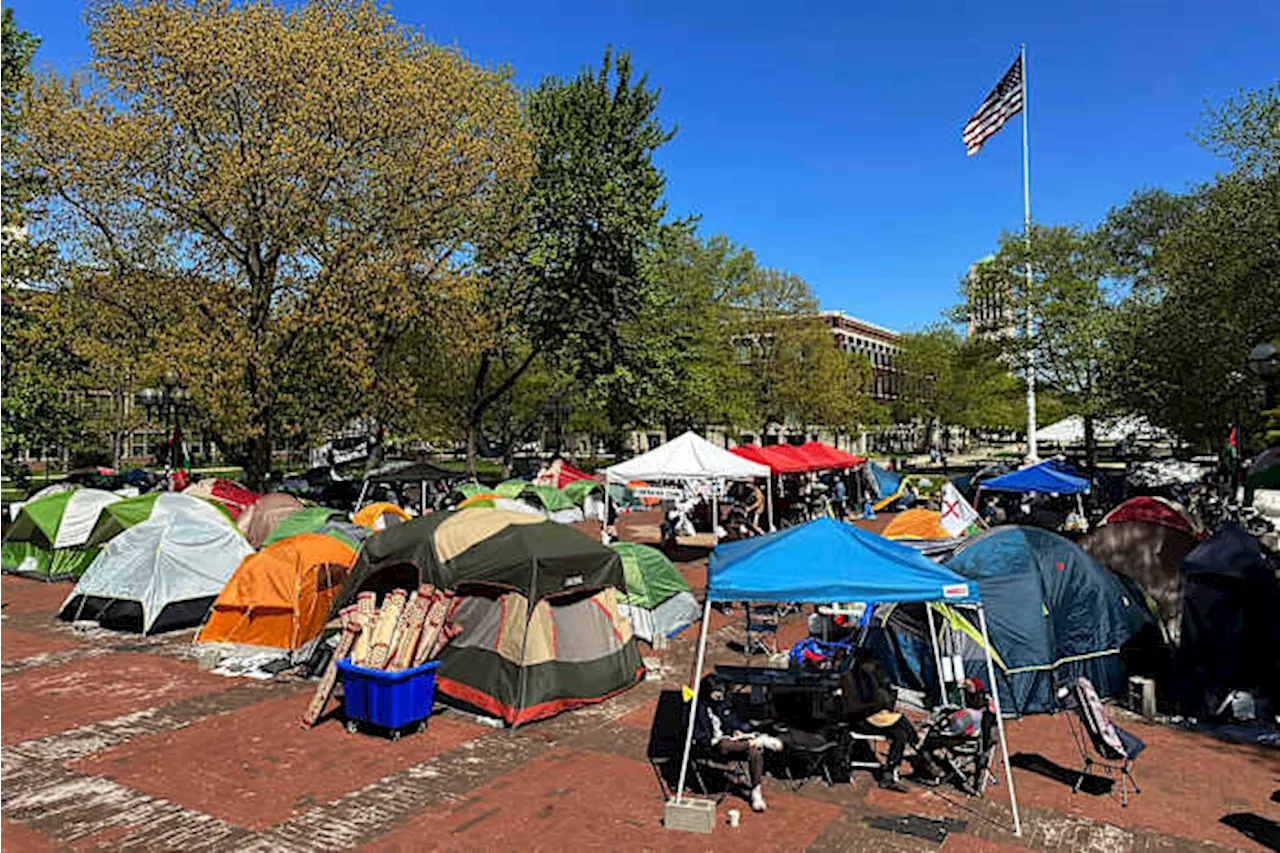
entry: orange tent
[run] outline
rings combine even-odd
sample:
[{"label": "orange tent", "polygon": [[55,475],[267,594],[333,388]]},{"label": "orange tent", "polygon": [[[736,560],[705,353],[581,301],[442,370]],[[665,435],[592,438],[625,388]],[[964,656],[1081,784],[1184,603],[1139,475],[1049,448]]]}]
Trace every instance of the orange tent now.
[{"label": "orange tent", "polygon": [[375,502],[362,508],[353,515],[352,520],[355,524],[377,531],[383,530],[388,525],[383,515],[390,515],[398,517],[402,521],[407,520],[411,517],[405,510],[389,502]]},{"label": "orange tent", "polygon": [[881,535],[889,539],[947,539],[954,538],[940,526],[940,512],[924,509],[909,509],[900,513],[884,528]]},{"label": "orange tent", "polygon": [[347,544],[333,537],[316,533],[303,533],[279,541],[245,558],[215,601],[210,616],[197,637],[197,642],[224,642],[296,650],[320,634],[334,599],[345,581],[356,554]]}]

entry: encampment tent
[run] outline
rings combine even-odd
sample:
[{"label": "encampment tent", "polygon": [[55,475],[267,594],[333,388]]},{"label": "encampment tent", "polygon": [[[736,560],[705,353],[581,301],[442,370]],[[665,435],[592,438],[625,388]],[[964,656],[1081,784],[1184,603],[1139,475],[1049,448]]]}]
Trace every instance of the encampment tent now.
[{"label": "encampment tent", "polygon": [[252,491],[230,480],[215,477],[202,479],[186,487],[181,493],[215,501],[223,506],[234,520],[236,518],[262,495]]},{"label": "encampment tent", "polygon": [[0,551],[0,563],[4,571],[49,580],[57,580],[79,577],[96,556],[97,549],[87,543],[102,509],[123,499],[119,496],[101,490],[84,488],[60,491],[43,498],[27,502],[10,528]]},{"label": "encampment tent", "polygon": [[[709,563],[707,595],[695,667],[695,686],[685,739],[683,765],[677,789],[677,802],[682,797],[703,668],[711,603],[717,601],[830,603],[847,602],[946,601],[953,605],[976,607],[981,636],[986,634],[986,621],[976,585],[906,547],[833,519],[823,518],[779,532],[720,545],[713,552]],[[1022,833],[1001,716],[1002,686],[996,683],[991,658],[987,659],[988,677],[997,709],[997,726],[1016,833]]]},{"label": "encampment tent", "polygon": [[662,552],[649,546],[619,541],[610,546],[621,556],[626,583],[626,591],[621,600],[620,609],[629,620],[637,637],[651,643],[658,637],[672,637],[697,620],[701,612],[701,608],[680,572]]},{"label": "encampment tent", "polygon": [[176,492],[153,492],[118,501],[103,507],[88,539],[88,546],[99,546],[108,542],[124,531],[150,519],[176,511],[208,518],[211,523],[235,524],[225,506],[213,501]]},{"label": "encampment tent", "polygon": [[411,517],[409,513],[394,504],[387,502],[376,502],[363,507],[352,516],[352,521],[356,524],[375,532],[380,531],[391,525],[407,520]]},{"label": "encampment tent", "polygon": [[881,531],[881,535],[888,539],[922,539],[937,540],[954,538],[940,524],[941,512],[919,508],[913,508],[900,513]]},{"label": "encampment tent", "polygon": [[618,596],[625,583],[620,555],[569,526],[497,509],[473,509],[450,513],[435,513],[390,528],[366,543],[333,609],[352,601],[362,589],[384,593],[396,587],[411,589],[423,581],[459,594],[452,616],[464,630],[442,653],[436,690],[446,701],[518,725],[606,699],[635,685],[645,673],[629,622],[618,610]]},{"label": "encampment tent", "polygon": [[1101,525],[1081,540],[1080,545],[1090,554],[1116,573],[1132,579],[1152,600],[1159,614],[1166,635],[1174,644],[1179,640],[1182,608],[1182,562],[1197,545],[1194,529],[1188,519],[1156,499],[1141,497],[1127,501],[1108,514]]},{"label": "encampment tent", "polygon": [[1280,447],[1271,447],[1259,455],[1251,464],[1245,483],[1245,505],[1253,504],[1255,493],[1259,490],[1280,490]]},{"label": "encampment tent", "polygon": [[1076,475],[1064,466],[1052,460],[1046,460],[983,482],[980,487],[984,490],[1047,494],[1081,494],[1088,493],[1090,489],[1089,481]]},{"label": "encampment tent", "polygon": [[1274,556],[1267,555],[1256,538],[1234,523],[1221,526],[1212,537],[1198,546],[1184,559],[1183,594],[1180,644],[1174,660],[1182,713],[1203,718],[1217,712],[1220,703],[1231,690],[1244,690],[1270,699],[1273,707],[1280,707],[1280,578]]},{"label": "encampment tent", "polygon": [[319,533],[337,538],[353,549],[357,548],[369,534],[369,529],[346,520],[346,513],[325,507],[306,507],[290,514],[278,522],[264,541],[263,547],[269,546],[286,538],[303,533]]},{"label": "encampment tent", "polygon": [[429,461],[409,462],[405,460],[389,463],[365,475],[356,504],[357,511],[363,507],[365,500],[379,497],[371,489],[382,486],[391,488],[400,493],[397,499],[402,500],[410,496],[403,494],[402,490],[416,487],[416,494],[412,496],[418,500],[420,512],[432,506],[431,491],[447,489],[447,485],[465,476],[460,472],[450,470]]},{"label": "encampment tent", "polygon": [[1128,589],[1100,563],[1071,541],[1043,529],[1003,525],[971,539],[945,562],[946,567],[977,584],[989,618],[993,651],[998,657],[1001,694],[1008,697],[1007,706],[1019,713],[1049,712],[1055,708],[1055,687],[1079,676],[1088,677],[1102,696],[1119,696],[1128,688],[1120,649],[1149,625],[1154,626],[1154,615]]},{"label": "encampment tent", "polygon": [[236,520],[247,541],[256,549],[261,547],[274,527],[292,513],[304,508],[303,504],[295,497],[287,493],[277,492],[264,495],[245,510]]},{"label": "encampment tent", "polygon": [[148,519],[125,530],[105,545],[61,607],[60,616],[69,620],[90,619],[99,621],[104,627],[152,633],[201,624],[211,604],[243,559],[254,551],[231,521],[222,513],[190,512],[180,507],[157,505]]},{"label": "encampment tent", "polygon": [[297,651],[317,637],[323,628],[333,601],[345,580],[356,554],[351,547],[334,537],[306,532],[288,537],[246,557],[217,597],[207,621],[197,636],[197,642],[219,642],[268,647]]},{"label": "encampment tent", "polygon": [[556,459],[540,470],[534,480],[536,484],[562,489],[572,482],[593,479],[591,475],[577,468],[563,459]]}]

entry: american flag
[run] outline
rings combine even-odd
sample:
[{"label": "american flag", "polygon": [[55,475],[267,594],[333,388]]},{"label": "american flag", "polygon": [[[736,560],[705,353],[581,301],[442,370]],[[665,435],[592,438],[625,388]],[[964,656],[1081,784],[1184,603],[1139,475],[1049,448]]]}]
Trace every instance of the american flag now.
[{"label": "american flag", "polygon": [[965,125],[962,136],[969,157],[975,155],[987,139],[994,134],[1011,118],[1023,109],[1023,73],[1022,60],[1020,56],[984,100],[978,109]]}]

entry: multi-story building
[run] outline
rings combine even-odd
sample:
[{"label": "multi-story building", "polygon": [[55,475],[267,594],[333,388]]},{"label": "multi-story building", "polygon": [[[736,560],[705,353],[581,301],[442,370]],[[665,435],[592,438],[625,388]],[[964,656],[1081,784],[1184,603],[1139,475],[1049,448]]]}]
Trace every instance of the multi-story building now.
[{"label": "multi-story building", "polygon": [[966,333],[968,337],[990,338],[1011,337],[1016,334],[1017,326],[1014,305],[1014,297],[1007,284],[998,281],[991,266],[995,256],[986,256],[971,265],[965,279],[964,287],[966,299],[965,311],[966,317]]},{"label": "multi-story building", "polygon": [[841,311],[824,311],[819,314],[830,326],[837,347],[847,352],[865,354],[871,363],[873,372],[872,398],[881,403],[889,403],[896,399],[899,392],[899,378],[896,367],[899,333],[878,325],[848,315]]}]

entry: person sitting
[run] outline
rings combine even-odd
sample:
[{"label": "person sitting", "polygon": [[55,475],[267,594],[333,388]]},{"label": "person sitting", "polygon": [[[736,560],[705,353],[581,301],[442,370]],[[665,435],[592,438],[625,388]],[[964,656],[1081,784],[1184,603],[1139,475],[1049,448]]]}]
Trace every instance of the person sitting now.
[{"label": "person sitting", "polygon": [[[894,709],[896,697],[888,687],[878,661],[863,647],[855,651],[854,664],[840,676],[840,697],[842,701],[845,720],[857,733],[882,736],[889,742],[889,751],[878,781],[881,788],[901,793],[908,792],[900,779],[899,770],[908,745],[915,746],[919,740],[915,729],[904,715]],[[913,758],[913,767],[919,780],[927,784],[934,784],[938,778],[936,768],[926,755],[919,753]]]},{"label": "person sitting", "polygon": [[775,737],[755,731],[751,724],[739,717],[723,684],[713,675],[706,675],[701,684],[693,735],[701,748],[709,754],[731,759],[747,758],[749,777],[749,803],[754,812],[764,812],[767,808],[761,786],[763,775],[765,750],[780,752],[784,745]]}]

